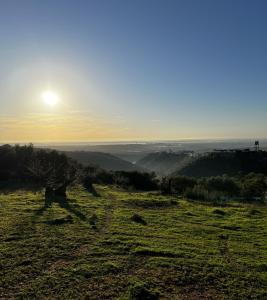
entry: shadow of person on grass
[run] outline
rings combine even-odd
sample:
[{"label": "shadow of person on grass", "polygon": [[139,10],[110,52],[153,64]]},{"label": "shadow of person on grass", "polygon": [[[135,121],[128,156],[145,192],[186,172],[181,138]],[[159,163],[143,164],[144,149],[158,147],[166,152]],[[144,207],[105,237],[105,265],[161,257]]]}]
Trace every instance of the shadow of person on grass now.
[{"label": "shadow of person on grass", "polygon": [[100,197],[100,195],[95,188],[93,184],[93,182],[91,178],[90,177],[86,177],[83,182],[83,185],[85,189],[95,197]]},{"label": "shadow of person on grass", "polygon": [[54,193],[46,193],[45,196],[44,201],[44,205],[39,209],[35,212],[35,217],[40,216],[50,207],[52,207],[53,203],[55,203],[59,204],[59,206],[67,211],[72,214],[73,214],[81,220],[84,221],[87,219],[85,214],[82,213],[82,212],[72,205],[69,203],[73,201],[72,200],[63,195],[58,195]]}]

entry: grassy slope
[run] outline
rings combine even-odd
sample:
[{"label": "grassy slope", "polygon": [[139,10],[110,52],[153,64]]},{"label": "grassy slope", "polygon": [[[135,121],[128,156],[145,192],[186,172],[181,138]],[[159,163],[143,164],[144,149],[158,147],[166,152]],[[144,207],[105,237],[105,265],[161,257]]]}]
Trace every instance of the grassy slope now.
[{"label": "grassy slope", "polygon": [[[145,283],[150,289],[160,294],[160,299],[267,299],[267,207],[234,204],[221,208],[158,195],[154,193],[128,193],[114,189],[98,186],[101,197],[95,198],[79,187],[73,188],[69,193],[69,204],[55,203],[49,208],[44,208],[41,194],[24,191],[17,191],[0,195],[0,299],[128,299],[133,285]],[[148,225],[143,225],[130,220],[134,213],[141,215]]]}]

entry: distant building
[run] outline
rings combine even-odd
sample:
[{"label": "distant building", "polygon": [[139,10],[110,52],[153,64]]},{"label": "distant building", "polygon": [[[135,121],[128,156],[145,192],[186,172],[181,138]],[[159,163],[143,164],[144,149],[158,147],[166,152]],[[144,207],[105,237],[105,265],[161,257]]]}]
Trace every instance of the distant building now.
[{"label": "distant building", "polygon": [[257,139],[254,144],[254,148],[250,147],[252,148],[245,148],[229,149],[215,149],[212,151],[217,152],[222,152],[226,153],[235,152],[248,152],[252,151],[251,152],[255,151],[256,152],[260,151],[259,145],[259,141]]},{"label": "distant building", "polygon": [[254,145],[255,149],[255,151],[259,151],[259,142],[260,141],[256,140]]}]

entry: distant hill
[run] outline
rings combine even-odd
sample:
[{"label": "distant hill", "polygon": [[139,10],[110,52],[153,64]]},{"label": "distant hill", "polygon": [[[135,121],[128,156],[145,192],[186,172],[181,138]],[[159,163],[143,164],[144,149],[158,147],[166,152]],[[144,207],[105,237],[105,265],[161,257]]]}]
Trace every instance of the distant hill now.
[{"label": "distant hill", "polygon": [[141,167],[137,166],[132,163],[119,158],[113,155],[106,153],[101,152],[81,151],[65,151],[66,155],[76,160],[80,163],[84,165],[93,165],[107,170],[118,171],[146,171]]},{"label": "distant hill", "polygon": [[251,172],[267,174],[267,152],[263,151],[256,152],[254,151],[235,151],[233,152],[215,152],[204,155],[192,161],[192,162],[176,172],[178,174],[189,176],[198,177],[216,176],[226,174],[231,175],[246,174]]},{"label": "distant hill", "polygon": [[137,165],[143,168],[153,171],[159,175],[164,176],[168,175],[178,170],[184,166],[191,161],[191,157],[190,157],[189,153],[185,152],[178,153],[168,152],[164,152],[166,151],[162,152],[159,152],[151,153],[147,155],[143,158],[136,162],[136,166]]}]

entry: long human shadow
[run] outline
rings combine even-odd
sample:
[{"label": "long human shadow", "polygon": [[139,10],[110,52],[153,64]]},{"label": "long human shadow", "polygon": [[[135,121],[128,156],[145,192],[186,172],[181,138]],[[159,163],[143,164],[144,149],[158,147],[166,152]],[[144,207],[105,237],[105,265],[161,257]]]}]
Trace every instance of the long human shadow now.
[{"label": "long human shadow", "polygon": [[84,221],[87,219],[85,214],[84,214],[79,210],[71,205],[70,204],[71,199],[69,199],[63,196],[59,196],[55,195],[53,196],[51,196],[45,197],[44,201],[45,201],[44,205],[39,209],[36,211],[34,216],[37,217],[43,215],[46,210],[51,207],[54,203],[58,203],[60,207],[68,211],[68,212],[73,214],[83,221]]},{"label": "long human shadow", "polygon": [[100,197],[100,195],[95,188],[91,181],[88,182],[88,181],[84,183],[84,185],[85,189],[95,197]]}]

